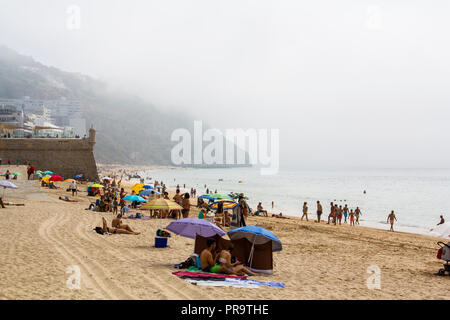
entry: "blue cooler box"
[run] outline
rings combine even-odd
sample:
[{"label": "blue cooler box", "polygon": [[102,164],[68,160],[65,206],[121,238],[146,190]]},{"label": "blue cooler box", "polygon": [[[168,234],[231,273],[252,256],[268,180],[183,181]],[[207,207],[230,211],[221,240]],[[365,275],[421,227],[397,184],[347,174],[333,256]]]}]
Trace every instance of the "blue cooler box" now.
[{"label": "blue cooler box", "polygon": [[168,238],[166,237],[157,237],[159,236],[155,237],[155,247],[158,248],[166,248],[167,246],[167,242]]}]

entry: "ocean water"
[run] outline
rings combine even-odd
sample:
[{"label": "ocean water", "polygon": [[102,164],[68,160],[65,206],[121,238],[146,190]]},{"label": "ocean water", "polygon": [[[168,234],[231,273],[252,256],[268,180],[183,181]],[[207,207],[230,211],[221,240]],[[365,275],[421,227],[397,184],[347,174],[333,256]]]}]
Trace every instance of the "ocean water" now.
[{"label": "ocean water", "polygon": [[[315,218],[316,201],[320,200],[324,210],[323,219],[327,219],[329,212],[329,205],[331,201],[343,206],[345,204],[354,209],[358,205],[362,213],[360,219],[361,225],[384,229],[389,229],[386,219],[391,210],[394,210],[398,220],[394,228],[399,231],[426,234],[438,223],[441,214],[450,222],[450,169],[400,169],[305,170],[280,170],[277,175],[263,176],[257,168],[201,169],[187,168],[185,169],[168,169],[140,172],[141,177],[153,179],[145,181],[151,183],[155,180],[162,181],[170,188],[175,188],[177,184],[188,189],[192,187],[197,188],[197,195],[205,194],[206,188],[222,193],[241,192],[249,197],[249,204],[254,209],[260,201],[268,212],[300,217],[303,203],[308,202],[310,217]],[[274,209],[270,206],[274,200]]]}]

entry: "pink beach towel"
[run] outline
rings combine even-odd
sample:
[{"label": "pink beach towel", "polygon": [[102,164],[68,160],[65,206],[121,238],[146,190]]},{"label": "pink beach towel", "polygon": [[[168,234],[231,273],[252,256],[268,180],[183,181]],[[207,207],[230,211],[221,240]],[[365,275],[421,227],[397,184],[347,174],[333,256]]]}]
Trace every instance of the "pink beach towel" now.
[{"label": "pink beach towel", "polygon": [[201,272],[181,271],[171,273],[179,277],[185,276],[190,277],[201,277],[216,278],[220,278],[227,279],[225,278],[241,279],[245,279],[248,277],[246,276],[238,276],[222,274],[209,273]]}]

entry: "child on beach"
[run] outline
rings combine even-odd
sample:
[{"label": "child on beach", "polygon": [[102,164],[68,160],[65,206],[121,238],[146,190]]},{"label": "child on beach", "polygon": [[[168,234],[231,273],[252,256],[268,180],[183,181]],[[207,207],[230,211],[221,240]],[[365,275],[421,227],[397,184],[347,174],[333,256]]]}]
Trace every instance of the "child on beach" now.
[{"label": "child on beach", "polygon": [[350,226],[355,226],[355,212],[354,214],[353,209],[351,209],[349,214],[350,216]]},{"label": "child on beach", "polygon": [[331,202],[330,205],[330,213],[328,217],[328,223],[326,224],[330,224],[330,218],[332,218],[334,224],[335,222],[335,208],[333,202]]}]

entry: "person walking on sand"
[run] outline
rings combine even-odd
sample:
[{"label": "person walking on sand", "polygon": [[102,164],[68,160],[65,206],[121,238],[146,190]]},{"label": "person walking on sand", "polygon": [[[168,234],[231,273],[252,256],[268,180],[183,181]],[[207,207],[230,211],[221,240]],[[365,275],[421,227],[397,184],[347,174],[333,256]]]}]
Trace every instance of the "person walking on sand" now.
[{"label": "person walking on sand", "polygon": [[320,201],[317,201],[317,220],[319,224],[321,220],[322,208],[322,204],[321,206]]},{"label": "person walking on sand", "polygon": [[390,231],[394,231],[393,226],[394,225],[394,221],[396,221],[397,220],[393,210],[392,210],[390,214],[388,216],[387,220],[390,224],[391,225],[390,230]]},{"label": "person walking on sand", "polygon": [[304,202],[302,212],[303,210],[303,214],[301,218],[302,221],[304,217],[306,217],[306,221],[308,221],[307,210],[308,212],[307,202]]},{"label": "person walking on sand", "polygon": [[360,215],[362,215],[360,210],[359,207],[356,207],[355,211],[356,223],[357,224],[359,225],[359,219]]},{"label": "person walking on sand", "polygon": [[74,181],[72,181],[70,187],[70,188],[72,192],[72,196],[75,196],[73,195],[77,194],[77,189],[76,182]]}]

